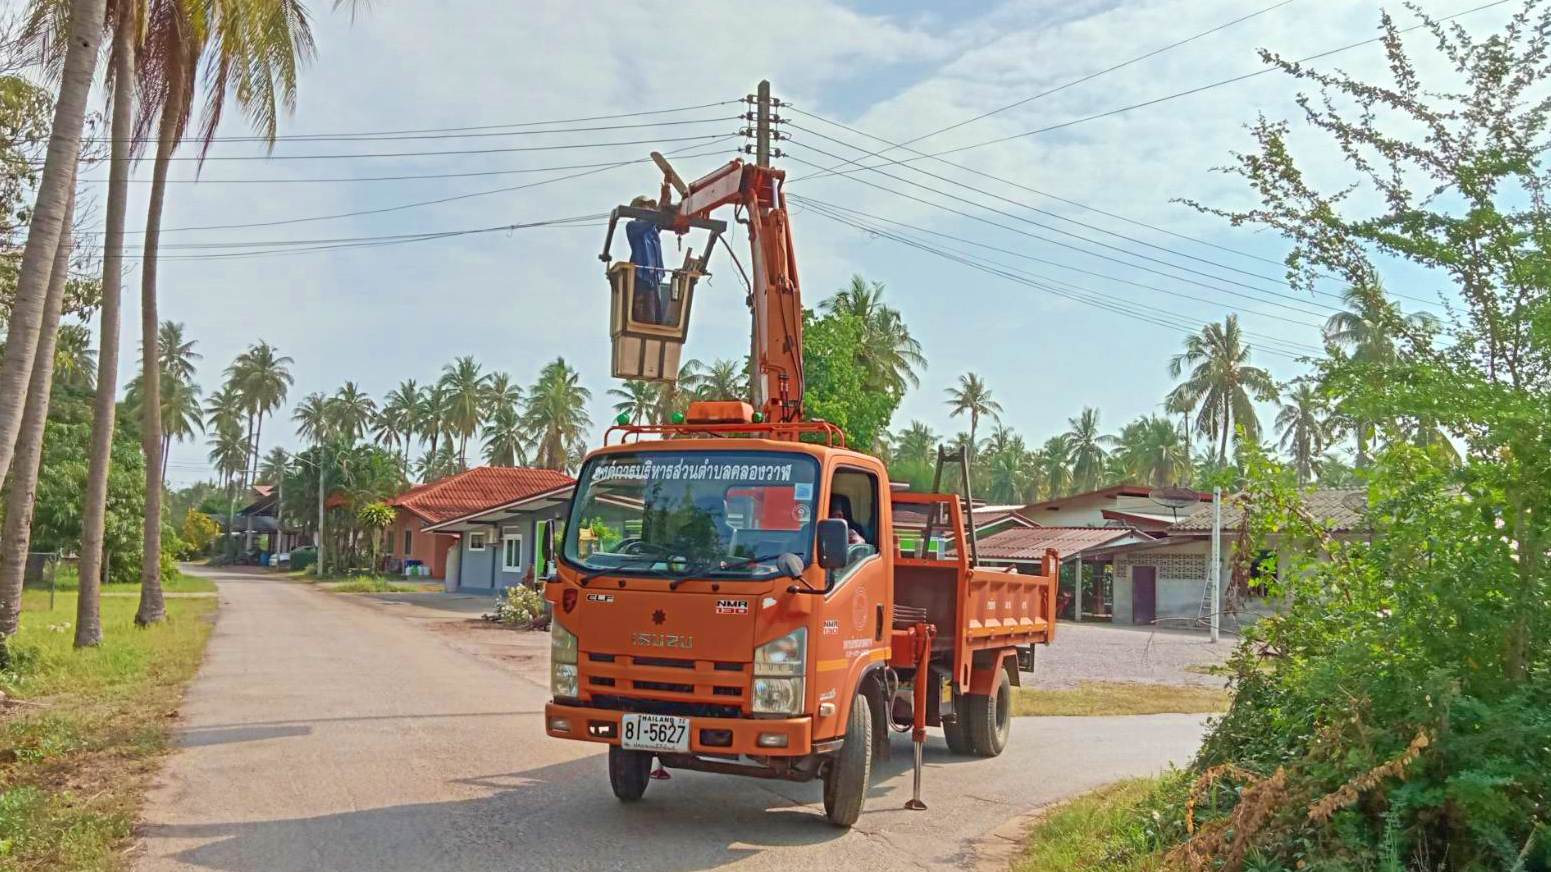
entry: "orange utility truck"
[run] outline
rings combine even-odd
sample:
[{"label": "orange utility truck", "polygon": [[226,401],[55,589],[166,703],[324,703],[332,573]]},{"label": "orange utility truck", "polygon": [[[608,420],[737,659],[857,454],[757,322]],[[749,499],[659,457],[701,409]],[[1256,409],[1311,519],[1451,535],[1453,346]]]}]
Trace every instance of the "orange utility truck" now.
[{"label": "orange utility truck", "polygon": [[[755,402],[695,402],[669,423],[615,426],[582,466],[563,540],[542,544],[555,557],[544,595],[552,605],[551,700],[544,719],[550,737],[607,744],[610,787],[625,802],[643,797],[657,760],[664,767],[799,781],[822,780],[825,813],[834,824],[850,827],[861,812],[875,755],[887,754],[890,728],[913,734],[916,762],[912,808],[922,808],[920,751],[928,726],[942,726],[950,750],[995,757],[1008,742],[1012,687],[1054,630],[1057,558],[1047,553],[1040,576],[976,566],[965,495],[897,491],[880,459],[846,448],[844,434],[831,423],[803,419],[802,305],[780,169],[736,160],[687,185],[655,154],[664,175],[661,196],[649,206],[619,207],[611,220],[645,221],[680,236],[699,229],[712,235],[701,256],[638,282],[637,263],[610,264],[615,375],[671,381],[685,335],[691,295],[725,226],[710,213],[732,205],[752,244],[748,297],[754,317]],[[655,295],[644,307],[636,294]]]}]

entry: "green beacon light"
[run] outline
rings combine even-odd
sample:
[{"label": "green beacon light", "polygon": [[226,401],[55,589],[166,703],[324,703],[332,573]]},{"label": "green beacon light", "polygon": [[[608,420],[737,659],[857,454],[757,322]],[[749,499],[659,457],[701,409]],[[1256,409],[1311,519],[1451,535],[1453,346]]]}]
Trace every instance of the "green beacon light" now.
[{"label": "green beacon light", "polygon": [[765,419],[763,414],[759,412],[755,412],[752,416],[752,422],[758,424],[763,423]]},{"label": "green beacon light", "polygon": [[685,416],[683,412],[674,412],[671,416],[671,423],[676,424],[682,424],[685,420]]},{"label": "green beacon light", "polygon": [[615,419],[617,424],[621,426],[629,425],[630,421],[630,415],[627,413],[621,413]]}]

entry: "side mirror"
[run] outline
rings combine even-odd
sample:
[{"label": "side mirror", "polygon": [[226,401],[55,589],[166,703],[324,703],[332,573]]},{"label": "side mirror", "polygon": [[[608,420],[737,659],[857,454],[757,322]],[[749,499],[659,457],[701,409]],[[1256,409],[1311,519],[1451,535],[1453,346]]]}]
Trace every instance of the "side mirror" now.
[{"label": "side mirror", "polygon": [[837,569],[847,565],[850,535],[849,526],[844,519],[831,518],[818,521],[818,562],[823,569]]},{"label": "side mirror", "polygon": [[546,576],[552,575],[554,571],[553,542],[553,528],[546,523],[539,538],[539,551]]}]

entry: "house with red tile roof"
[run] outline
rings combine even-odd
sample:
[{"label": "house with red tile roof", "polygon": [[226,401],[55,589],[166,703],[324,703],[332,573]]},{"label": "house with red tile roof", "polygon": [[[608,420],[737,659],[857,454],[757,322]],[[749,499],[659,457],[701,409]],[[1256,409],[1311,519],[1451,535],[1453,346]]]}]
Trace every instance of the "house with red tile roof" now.
[{"label": "house with red tile roof", "polygon": [[396,509],[396,517],[385,537],[385,552],[389,571],[399,572],[412,562],[429,567],[430,575],[438,579],[458,579],[457,557],[452,558],[454,572],[449,577],[449,556],[462,550],[465,544],[458,528],[431,529],[440,525],[478,514],[493,507],[522,502],[541,495],[558,496],[567,501],[575,480],[563,472],[525,467],[477,467],[434,481],[414,486],[387,502]]}]

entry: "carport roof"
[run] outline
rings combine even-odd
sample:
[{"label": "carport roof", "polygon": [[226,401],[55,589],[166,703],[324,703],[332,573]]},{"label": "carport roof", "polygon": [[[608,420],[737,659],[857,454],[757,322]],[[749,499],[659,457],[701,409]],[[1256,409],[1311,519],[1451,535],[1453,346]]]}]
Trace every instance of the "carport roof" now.
[{"label": "carport roof", "polygon": [[982,538],[978,544],[979,559],[1025,561],[1042,559],[1047,549],[1053,549],[1063,558],[1072,557],[1097,547],[1150,538],[1130,528],[1118,527],[1075,527],[1044,526],[1031,528],[1014,527]]},{"label": "carport roof", "polygon": [[560,471],[525,467],[477,467],[472,469],[409,489],[391,500],[390,504],[404,509],[433,524],[440,524],[493,507],[527,499],[558,489],[568,489],[575,483],[571,477]]}]

